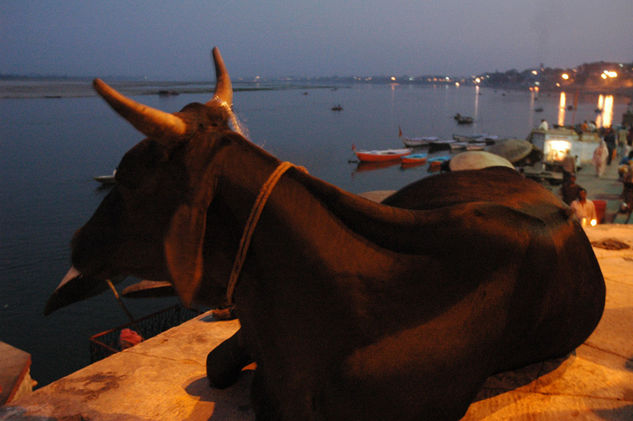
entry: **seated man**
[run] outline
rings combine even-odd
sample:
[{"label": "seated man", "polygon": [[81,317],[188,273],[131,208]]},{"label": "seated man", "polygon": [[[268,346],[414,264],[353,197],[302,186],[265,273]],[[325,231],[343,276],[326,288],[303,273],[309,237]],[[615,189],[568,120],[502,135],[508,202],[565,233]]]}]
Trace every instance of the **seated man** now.
[{"label": "seated man", "polygon": [[583,226],[587,224],[592,224],[592,220],[597,222],[597,216],[595,208],[594,203],[586,198],[587,194],[586,190],[584,188],[580,188],[578,195],[578,199],[571,203],[571,207],[578,219]]},{"label": "seated man", "polygon": [[579,192],[582,188],[580,185],[576,184],[576,175],[572,174],[567,182],[564,183],[560,190],[560,192],[562,199],[567,205],[571,205],[571,203],[579,197]]}]

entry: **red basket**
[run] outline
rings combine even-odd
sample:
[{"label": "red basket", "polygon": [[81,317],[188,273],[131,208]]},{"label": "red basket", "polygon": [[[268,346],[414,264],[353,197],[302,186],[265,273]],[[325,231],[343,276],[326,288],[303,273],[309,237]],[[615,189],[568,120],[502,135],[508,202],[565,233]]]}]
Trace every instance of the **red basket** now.
[{"label": "red basket", "polygon": [[600,224],[604,223],[605,214],[606,210],[606,201],[602,200],[593,200],[594,205],[596,212],[597,218],[597,222]]}]

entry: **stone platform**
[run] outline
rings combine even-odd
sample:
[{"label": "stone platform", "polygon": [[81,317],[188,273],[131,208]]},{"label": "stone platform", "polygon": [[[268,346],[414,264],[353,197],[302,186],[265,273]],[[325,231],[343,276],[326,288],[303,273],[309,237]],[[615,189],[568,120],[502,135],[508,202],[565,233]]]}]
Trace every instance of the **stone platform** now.
[{"label": "stone platform", "polygon": [[[209,315],[202,315],[135,346],[91,365],[35,391],[0,409],[0,420],[89,420],[93,421],[128,420],[255,420],[249,401],[249,386],[253,371],[246,369],[237,384],[225,390],[209,389],[205,375],[205,360],[208,352],[240,327],[237,321],[220,322],[210,321]],[[594,247],[607,284],[606,310],[600,323],[589,339],[568,357],[536,364],[489,378],[462,421],[499,420],[540,420],[555,421],[571,419],[633,421],[633,225],[602,225],[587,229],[589,240],[612,246],[617,243],[603,241],[616,239],[630,247],[620,250]]]}]

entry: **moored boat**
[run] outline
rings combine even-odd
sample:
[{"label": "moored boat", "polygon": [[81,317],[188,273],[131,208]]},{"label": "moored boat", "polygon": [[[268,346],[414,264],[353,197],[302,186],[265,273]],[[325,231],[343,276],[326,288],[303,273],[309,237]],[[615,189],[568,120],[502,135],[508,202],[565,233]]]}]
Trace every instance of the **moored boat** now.
[{"label": "moored boat", "polygon": [[430,145],[434,141],[440,140],[435,136],[408,137],[404,136],[402,132],[401,128],[399,128],[399,137],[405,146],[410,147],[422,147]]},{"label": "moored boat", "polygon": [[462,125],[471,124],[473,123],[473,118],[469,116],[464,116],[459,113],[457,113],[454,117],[454,118],[458,124]]},{"label": "moored boat", "polygon": [[417,137],[413,138],[401,137],[403,144],[408,147],[420,147],[429,146],[433,142],[440,139],[438,137],[432,136],[425,136],[421,137]]},{"label": "moored boat", "polygon": [[435,141],[434,141],[429,144],[429,151],[432,152],[443,150],[449,150],[451,149],[451,145],[452,145],[457,142],[456,141],[452,139],[439,139]]},{"label": "moored boat", "polygon": [[462,150],[467,148],[469,144],[468,142],[454,141],[454,142],[449,144],[451,152],[452,151]]},{"label": "moored boat", "polygon": [[452,158],[449,156],[434,156],[436,157],[428,158],[428,162],[430,163],[437,162],[443,162],[448,161]]},{"label": "moored boat", "polygon": [[413,153],[415,154],[410,154],[402,157],[401,162],[403,166],[409,166],[414,165],[423,164],[427,162],[428,155],[425,153]]},{"label": "moored boat", "polygon": [[105,184],[113,184],[117,181],[115,179],[116,171],[115,169],[111,175],[106,175],[96,176],[92,178],[100,183]]},{"label": "moored boat", "polygon": [[491,135],[486,133],[476,133],[478,134],[467,135],[453,134],[453,139],[458,141],[473,142],[484,142],[487,144],[494,144],[498,139],[499,141],[499,136],[495,135]]},{"label": "moored boat", "polygon": [[353,146],[353,150],[357,157],[361,162],[383,162],[387,161],[398,160],[403,156],[411,154],[413,150],[411,148],[397,149],[373,150],[357,150]]},{"label": "moored boat", "polygon": [[474,143],[469,143],[466,145],[466,149],[467,151],[484,150],[486,146],[486,143],[484,142],[472,142]]},{"label": "moored boat", "polygon": [[447,169],[450,162],[451,158],[450,156],[435,156],[427,160],[429,165],[428,170],[430,172],[435,172]]}]

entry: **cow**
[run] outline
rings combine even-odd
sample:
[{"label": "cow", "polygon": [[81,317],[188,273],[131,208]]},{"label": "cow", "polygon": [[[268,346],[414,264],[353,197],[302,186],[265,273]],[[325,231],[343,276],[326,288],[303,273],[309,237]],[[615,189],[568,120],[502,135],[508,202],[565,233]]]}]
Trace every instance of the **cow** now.
[{"label": "cow", "polygon": [[103,280],[132,276],[171,283],[184,305],[232,306],[242,328],[209,356],[210,377],[223,387],[231,383],[238,368],[252,360],[257,363],[251,390],[257,420],[459,420],[487,377],[495,373],[570,353],[591,334],[601,317],[605,299],[604,280],[588,239],[568,208],[550,192],[509,168],[494,167],[435,175],[409,185],[379,204],[346,192],[274,157],[244,137],[233,115],[231,82],[218,48],[213,49],[217,84],[209,103],[191,103],[173,115],[139,104],[96,79],[93,86],[112,108],[147,137],[125,154],[118,167],[115,185],[86,224],[74,234],[71,245],[73,266],[47,303],[46,313],[105,288]]}]

